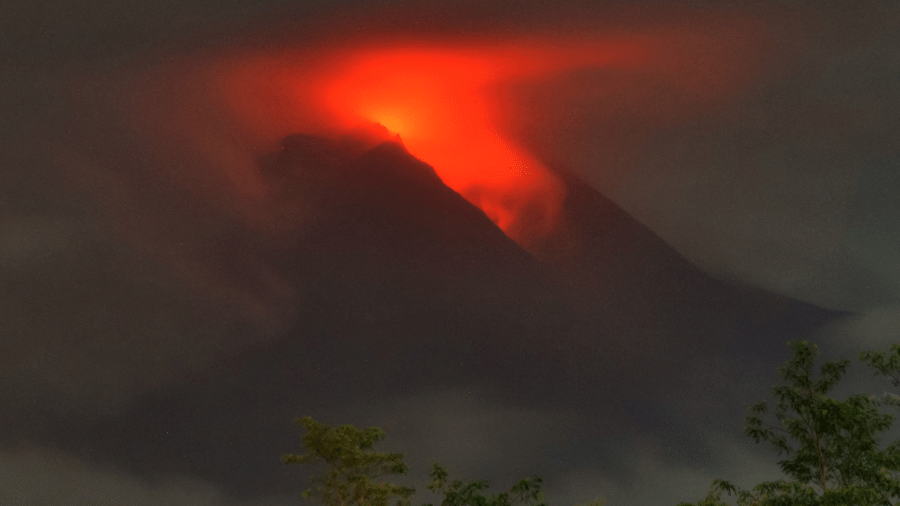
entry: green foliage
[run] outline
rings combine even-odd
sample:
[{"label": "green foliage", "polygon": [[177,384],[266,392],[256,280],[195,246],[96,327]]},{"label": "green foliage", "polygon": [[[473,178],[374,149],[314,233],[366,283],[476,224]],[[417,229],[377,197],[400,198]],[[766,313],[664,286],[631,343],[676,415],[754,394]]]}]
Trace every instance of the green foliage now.
[{"label": "green foliage", "polygon": [[[327,464],[328,470],[323,474],[316,475],[311,479],[313,487],[303,493],[304,497],[320,497],[325,506],[388,506],[392,499],[396,498],[395,506],[410,506],[410,498],[415,489],[378,481],[380,477],[393,474],[405,474],[408,469],[399,453],[376,453],[372,451],[373,446],[384,437],[383,431],[375,426],[361,430],[351,425],[342,425],[335,428],[322,424],[307,416],[294,421],[306,429],[303,442],[306,453],[299,455],[290,454],[282,457],[283,462],[290,464]],[[434,464],[428,490],[445,495],[440,506],[547,506],[542,501],[541,478],[533,477],[520,480],[507,492],[494,495],[486,495],[488,484],[484,481],[463,482],[455,480],[451,481],[446,470],[438,464]],[[581,506],[604,506],[604,499],[600,498]]]},{"label": "green foliage", "polygon": [[432,481],[427,487],[430,491],[443,494],[445,496],[440,506],[547,506],[542,502],[543,496],[541,489],[542,480],[538,477],[526,478],[513,485],[509,492],[492,495],[484,495],[488,485],[486,481],[474,481],[466,483],[456,480],[450,481],[446,469],[436,463],[430,474]]},{"label": "green foliage", "polygon": [[302,441],[307,453],[300,455],[291,454],[283,456],[282,460],[289,464],[308,464],[325,463],[328,469],[325,473],[314,476],[311,481],[312,487],[304,492],[304,497],[320,497],[325,506],[387,506],[396,498],[395,506],[409,506],[413,488],[399,486],[379,480],[382,476],[407,473],[408,468],[402,461],[403,455],[399,453],[377,453],[372,450],[373,446],[384,437],[383,431],[376,427],[358,429],[350,424],[332,427],[322,424],[307,416],[294,421],[307,429]]},{"label": "green foliage", "polygon": [[769,410],[765,402],[750,407],[752,414],[747,419],[746,433],[758,442],[765,440],[772,444],[779,453],[789,457],[779,463],[784,473],[797,482],[814,486],[824,495],[857,486],[873,486],[879,481],[880,469],[886,464],[900,465],[885,460],[891,457],[878,448],[880,435],[891,427],[893,416],[878,411],[879,402],[875,398],[864,395],[854,395],[841,402],[827,396],[845,373],[849,360],[825,363],[820,370],[819,379],[814,379],[812,371],[816,354],[816,346],[805,342],[791,343],[794,356],[779,370],[786,384],[774,387],[773,391],[778,400],[774,412],[776,424],[766,423],[761,418]]},{"label": "green foliage", "polygon": [[[883,446],[879,438],[892,426],[893,416],[879,411],[880,401],[873,396],[853,395],[842,401],[833,398],[828,395],[845,374],[849,361],[829,362],[822,365],[817,376],[813,372],[817,350],[815,345],[804,341],[790,343],[793,355],[779,370],[783,383],[772,388],[776,401],[772,408],[765,402],[751,406],[745,433],[759,442],[767,440],[783,458],[778,464],[790,479],[761,483],[748,492],[722,480],[715,481],[707,497],[695,506],[711,506],[728,505],[722,498],[723,494],[734,497],[738,506],[887,506],[896,504],[900,494],[900,447],[897,442]],[[872,358],[892,371],[890,357]],[[900,367],[900,358],[894,363]],[[693,506],[683,502],[680,506]]]},{"label": "green foliage", "polygon": [[[900,345],[893,345],[890,349],[884,352],[872,352],[874,351],[861,352],[859,358],[867,364],[878,373],[888,377],[892,380],[894,387],[900,386]],[[890,393],[885,395],[884,400],[885,403],[900,407],[900,396]]]},{"label": "green foliage", "polygon": [[683,502],[678,504],[678,506],[729,506],[722,498],[722,494],[726,493],[730,496],[732,495],[737,496],[737,506],[754,506],[761,503],[755,502],[755,498],[752,492],[741,490],[731,483],[724,480],[714,480],[710,489],[706,497],[702,500],[694,504]]},{"label": "green foliage", "polygon": [[889,377],[892,379],[894,386],[900,386],[900,345],[893,345],[887,352],[875,352],[869,351],[860,353],[860,360],[864,361],[878,373]]}]

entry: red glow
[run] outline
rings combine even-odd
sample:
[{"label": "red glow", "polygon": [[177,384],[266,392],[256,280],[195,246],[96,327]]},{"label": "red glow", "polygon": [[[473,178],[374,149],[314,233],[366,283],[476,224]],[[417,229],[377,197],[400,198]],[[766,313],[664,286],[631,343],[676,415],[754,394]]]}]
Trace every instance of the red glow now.
[{"label": "red glow", "polygon": [[[492,99],[498,85],[513,79],[544,74],[567,66],[606,63],[634,64],[642,59],[642,48],[636,40],[588,50],[583,47],[551,50],[528,47],[486,50],[408,47],[364,51],[341,63],[336,70],[317,81],[314,92],[327,114],[337,120],[339,129],[350,129],[362,123],[378,123],[400,136],[410,153],[432,165],[445,183],[479,207],[508,234],[522,241],[526,235],[543,233],[552,224],[562,197],[561,185],[543,165],[501,130]],[[525,224],[523,208],[539,207]]]},{"label": "red glow", "polygon": [[[174,82],[179,73],[192,80],[192,91],[180,101],[160,85],[140,121],[158,116],[175,126],[159,125],[176,142],[191,142],[193,146],[207,146],[230,172],[208,177],[233,180],[238,198],[229,200],[245,206],[241,214],[273,228],[266,202],[253,200],[265,192],[265,181],[259,181],[250,164],[235,164],[236,157],[221,152],[245,141],[254,150],[265,149],[282,136],[300,132],[339,135],[376,122],[399,136],[410,153],[433,167],[445,183],[481,209],[512,238],[526,246],[554,226],[564,195],[563,185],[535,154],[535,145],[523,145],[509,127],[523,122],[538,126],[541,136],[565,147],[571,128],[580,117],[624,110],[658,125],[676,129],[680,117],[704,110],[740,92],[756,75],[764,29],[750,21],[713,19],[708,21],[694,20],[683,26],[636,29],[616,34],[581,34],[565,37],[535,36],[502,45],[460,41],[454,44],[437,44],[426,41],[319,49],[298,48],[243,55],[202,62],[203,72],[193,71],[194,61],[160,74],[162,83]],[[537,115],[510,107],[517,83],[551,83],[578,69],[602,70],[605,75],[628,75],[627,84],[611,87],[587,85],[554,88],[556,95],[537,97]],[[682,102],[674,104],[649,95],[661,86],[677,91]],[[567,168],[579,171],[606,171],[607,167],[582,167],[576,156]],[[591,150],[603,149],[604,139],[597,139]],[[160,104],[168,104],[172,114],[160,110]]]}]

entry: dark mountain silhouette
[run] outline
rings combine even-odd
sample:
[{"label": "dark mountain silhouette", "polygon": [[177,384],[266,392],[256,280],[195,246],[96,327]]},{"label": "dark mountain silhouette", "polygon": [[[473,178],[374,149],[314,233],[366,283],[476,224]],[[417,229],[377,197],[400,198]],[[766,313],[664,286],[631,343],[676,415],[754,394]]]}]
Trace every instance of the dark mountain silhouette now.
[{"label": "dark mountain silhouette", "polygon": [[[305,181],[296,185],[297,200],[317,200],[316,217],[300,237],[300,244],[283,259],[282,270],[314,298],[303,308],[300,321],[315,321],[343,335],[356,335],[340,353],[349,354],[363,342],[377,343],[378,354],[406,356],[414,349],[447,355],[459,354],[462,364],[493,361],[492,368],[501,368],[511,343],[534,339],[551,329],[557,331],[569,325],[567,291],[543,266],[500,231],[482,212],[442,183],[432,168],[411,156],[401,145],[389,141],[356,156],[356,151],[336,142],[296,135],[284,140],[285,150],[261,164],[265,172],[299,174]],[[408,367],[410,375],[440,377],[441,369],[432,365],[421,371]],[[402,369],[382,371],[395,381],[405,382]],[[466,376],[456,366],[446,374]],[[369,356],[373,350],[365,351],[367,359],[388,359]],[[322,152],[329,161],[318,162]]]},{"label": "dark mountain silhouette", "polygon": [[[652,421],[666,415],[654,404],[704,367],[699,349],[767,349],[810,332],[831,316],[821,309],[745,287],[732,286],[703,274],[609,200],[577,180],[566,180],[569,190],[560,227],[529,253],[509,239],[484,214],[442,183],[433,170],[393,141],[368,149],[360,142],[296,135],[282,140],[282,149],[260,159],[260,170],[278,191],[278,200],[302,207],[295,235],[288,241],[274,242],[242,233],[216,245],[209,259],[236,276],[258,261],[275,270],[301,294],[301,308],[293,328],[285,336],[221,366],[198,383],[169,388],[140,399],[127,414],[100,423],[61,419],[58,444],[81,454],[89,445],[91,458],[110,461],[143,474],[181,472],[208,479],[243,497],[298,489],[296,470],[279,465],[278,455],[294,450],[298,433],[289,420],[304,413],[354,424],[359,414],[348,410],[372,398],[378,402],[441,389],[476,388],[503,402],[602,417],[611,412],[642,430],[675,431]],[[566,451],[577,459],[596,459],[596,442],[584,441]],[[743,399],[730,399],[726,405],[743,409]],[[91,442],[81,448],[71,441]]]},{"label": "dark mountain silhouette", "polygon": [[660,238],[614,203],[580,180],[564,176],[568,192],[558,226],[530,250],[570,285],[575,325],[572,344],[579,343],[588,349],[601,335],[602,349],[596,354],[618,379],[631,376],[636,381],[668,388],[665,377],[703,354],[698,352],[700,348],[726,348],[734,351],[739,348],[745,357],[781,356],[784,341],[796,338],[839,314],[753,287],[725,282],[704,273],[686,260]]}]

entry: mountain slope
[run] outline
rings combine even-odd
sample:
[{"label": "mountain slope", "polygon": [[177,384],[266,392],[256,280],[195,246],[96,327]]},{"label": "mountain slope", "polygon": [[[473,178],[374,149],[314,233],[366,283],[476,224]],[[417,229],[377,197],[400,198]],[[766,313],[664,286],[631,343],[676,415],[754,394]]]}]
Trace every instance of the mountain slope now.
[{"label": "mountain slope", "polygon": [[[569,191],[560,227],[530,254],[509,239],[481,212],[443,184],[431,168],[391,141],[367,150],[361,143],[299,135],[283,139],[282,150],[262,157],[259,170],[278,192],[278,200],[301,216],[289,241],[237,233],[212,247],[207,259],[238,280],[254,265],[264,265],[300,293],[300,309],[294,326],[279,340],[265,344],[203,375],[200,381],[169,387],[139,399],[127,412],[96,423],[71,419],[50,421],[41,438],[95,460],[113,462],[140,474],[182,473],[207,479],[242,497],[298,490],[296,470],[280,466],[277,456],[293,450],[297,435],[289,420],[308,413],[332,422],[360,423],[412,398],[426,398],[450,391],[492,401],[517,413],[565,413],[574,435],[546,440],[557,447],[537,450],[566,460],[534,457],[537,468],[526,470],[550,477],[568,467],[601,466],[606,442],[630,434],[661,439],[677,450],[686,443],[670,440],[675,428],[687,422],[665,405],[672,392],[696,396],[700,410],[736,413],[745,404],[725,388],[696,391],[695,382],[709,383],[710,360],[735,348],[769,348],[773,342],[806,334],[828,318],[828,312],[747,288],[734,287],[703,274],[611,202],[577,180],[566,181]],[[432,420],[433,412],[399,412],[399,433]],[[737,377],[753,372],[753,353],[747,364],[732,370]],[[427,461],[431,456],[411,447],[410,458]],[[438,418],[452,420],[461,415],[448,410]],[[514,458],[515,452],[489,458]]]}]

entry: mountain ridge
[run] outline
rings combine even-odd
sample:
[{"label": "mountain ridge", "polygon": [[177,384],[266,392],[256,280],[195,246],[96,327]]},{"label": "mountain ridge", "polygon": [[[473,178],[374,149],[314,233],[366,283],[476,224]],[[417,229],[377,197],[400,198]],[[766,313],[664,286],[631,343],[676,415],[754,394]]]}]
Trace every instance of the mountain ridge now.
[{"label": "mountain ridge", "polygon": [[[220,363],[196,381],[169,386],[139,398],[123,413],[98,421],[68,418],[49,421],[41,440],[94,461],[110,462],[146,477],[178,472],[206,479],[240,498],[296,490],[296,476],[276,458],[291,449],[297,433],[288,421],[303,414],[353,423],[367,413],[347,413],[347,405],[364,405],[370,399],[402,401],[432,392],[458,391],[514,405],[524,413],[580,413],[586,430],[595,430],[589,420],[603,420],[630,433],[658,433],[654,419],[683,424],[665,409],[667,396],[688,390],[702,402],[724,405],[740,417],[744,400],[708,387],[709,364],[698,363],[697,349],[747,348],[746,363],[731,365],[751,372],[756,359],[778,353],[771,344],[810,333],[830,317],[829,312],[769,294],[735,288],[692,267],[651,232],[589,186],[571,179],[560,227],[534,255],[512,241],[480,211],[436,178],[432,169],[394,142],[372,148],[309,136],[292,136],[275,152],[260,158],[259,170],[280,193],[278,198],[313,212],[287,240],[273,242],[239,233],[214,245],[209,253],[223,271],[240,277],[248,263],[268,265],[303,295],[294,325],[280,337]],[[593,460],[602,441],[578,441],[572,459]],[[402,418],[414,420],[418,413],[405,413]]]}]

